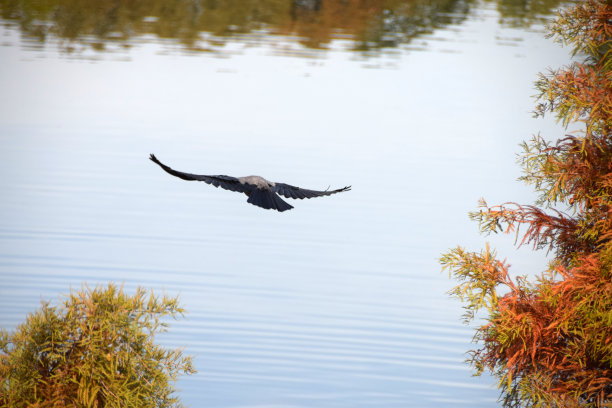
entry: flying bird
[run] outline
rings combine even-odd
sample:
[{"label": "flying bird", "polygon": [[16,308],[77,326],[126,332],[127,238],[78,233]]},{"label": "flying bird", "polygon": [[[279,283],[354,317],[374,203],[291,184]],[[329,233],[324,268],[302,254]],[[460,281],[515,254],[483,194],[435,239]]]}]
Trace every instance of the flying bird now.
[{"label": "flying bird", "polygon": [[223,175],[199,175],[187,173],[175,170],[163,164],[156,158],[154,154],[150,154],[150,159],[168,173],[183,180],[194,181],[202,181],[208,184],[228,190],[243,193],[248,196],[247,202],[265,209],[274,209],[281,212],[295,208],[279,197],[279,194],[287,198],[300,199],[326,196],[350,190],[352,186],[348,186],[334,190],[327,190],[321,191],[305,189],[287,184],[269,181],[259,176],[235,177]]}]

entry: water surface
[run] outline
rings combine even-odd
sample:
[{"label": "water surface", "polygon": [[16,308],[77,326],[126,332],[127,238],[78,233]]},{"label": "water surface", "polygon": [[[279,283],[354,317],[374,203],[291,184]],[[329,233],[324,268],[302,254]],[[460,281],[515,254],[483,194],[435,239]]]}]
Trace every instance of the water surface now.
[{"label": "water surface", "polygon": [[[185,10],[180,2],[132,2],[89,10],[86,2],[2,2],[0,46],[0,215],[0,327],[12,329],[44,300],[53,300],[71,288],[113,282],[179,294],[188,318],[176,321],[160,340],[194,355],[198,373],[179,382],[183,402],[193,407],[496,407],[497,392],[494,378],[474,378],[464,362],[473,332],[460,324],[461,305],[445,295],[453,283],[439,271],[438,254],[458,244],[477,250],[486,242],[466,216],[484,195],[491,203],[533,200],[530,190],[516,181],[521,171],[514,162],[519,142],[538,132],[555,139],[563,132],[553,121],[531,118],[536,73],[568,62],[567,52],[543,37],[542,24],[559,3],[487,2],[369,2],[253,1],[237,8],[230,2],[194,2]],[[280,214],[246,204],[246,196],[170,177],[147,159],[150,152],[174,168],[200,174],[256,175],[315,190],[353,185],[352,191],[325,198],[290,202],[296,209]],[[511,237],[489,238],[521,273],[545,269],[544,259],[525,250],[513,251]]]}]

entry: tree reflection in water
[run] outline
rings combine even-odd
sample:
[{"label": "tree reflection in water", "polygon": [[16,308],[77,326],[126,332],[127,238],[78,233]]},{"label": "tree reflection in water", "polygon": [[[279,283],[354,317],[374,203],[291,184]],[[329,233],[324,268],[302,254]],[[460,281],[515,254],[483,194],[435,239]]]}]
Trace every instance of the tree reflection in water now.
[{"label": "tree reflection in water", "polygon": [[[223,54],[226,44],[233,42],[251,43],[262,39],[262,33],[271,36],[287,36],[294,38],[306,48],[326,50],[334,39],[349,39],[349,48],[356,51],[373,53],[407,44],[414,38],[445,26],[463,22],[476,1],[470,0],[211,0],[65,0],[30,1],[21,0],[6,0],[0,3],[0,15],[4,21],[18,24],[24,36],[31,41],[45,43],[50,36],[59,37],[61,51],[72,52],[91,48],[101,52],[112,46],[129,47],[142,41],[145,35],[153,35],[159,39],[170,39],[180,44],[180,48],[189,52],[211,52]],[[527,27],[541,21],[562,3],[558,0],[498,0],[494,3],[506,25]]]}]

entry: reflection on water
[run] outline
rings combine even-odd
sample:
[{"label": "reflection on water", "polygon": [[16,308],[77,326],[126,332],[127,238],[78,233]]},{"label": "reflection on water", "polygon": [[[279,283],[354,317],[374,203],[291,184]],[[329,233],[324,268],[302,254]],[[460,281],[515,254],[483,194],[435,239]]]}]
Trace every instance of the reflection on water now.
[{"label": "reflection on water", "polygon": [[[348,48],[369,54],[407,44],[414,38],[436,29],[462,22],[474,6],[474,0],[231,0],[227,1],[211,0],[56,0],[42,1],[6,0],[0,3],[0,15],[4,20],[17,23],[25,37],[43,44],[50,34],[64,40],[60,45],[62,51],[77,53],[86,47],[99,51],[115,47],[129,47],[144,40],[143,36],[154,35],[158,38],[176,40],[187,52],[210,52],[220,55],[226,54],[224,47],[229,41],[250,44],[269,39],[269,35],[294,38],[304,46],[314,49],[326,49],[334,39],[350,39]],[[527,27],[535,23],[541,23],[559,4],[560,0],[497,0],[497,5],[502,21],[513,26]]]}]

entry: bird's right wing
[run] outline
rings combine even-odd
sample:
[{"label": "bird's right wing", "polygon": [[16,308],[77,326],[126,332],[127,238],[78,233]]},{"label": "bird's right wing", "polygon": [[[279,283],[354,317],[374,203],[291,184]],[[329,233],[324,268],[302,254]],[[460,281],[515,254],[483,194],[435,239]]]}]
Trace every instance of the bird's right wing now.
[{"label": "bird's right wing", "polygon": [[234,177],[223,175],[199,175],[187,173],[175,170],[165,165],[158,160],[152,153],[149,159],[158,165],[165,171],[170,174],[181,179],[191,181],[202,181],[208,184],[228,190],[232,191],[245,193],[251,190],[248,185],[240,183],[238,179]]},{"label": "bird's right wing", "polygon": [[305,189],[287,184],[277,182],[273,188],[273,191],[288,198],[299,199],[308,199],[316,197],[327,196],[341,192],[348,191],[351,189],[351,186],[346,186],[346,187],[334,190],[326,190],[322,191]]}]

